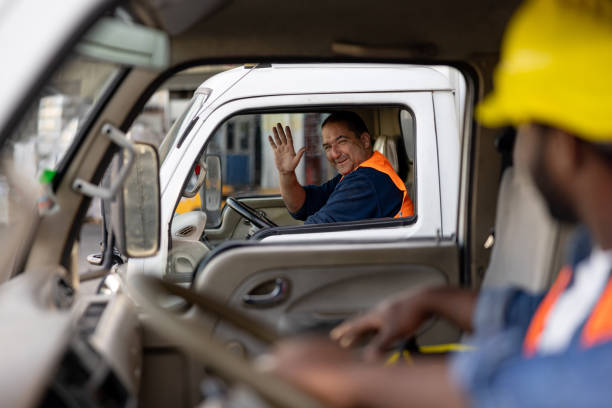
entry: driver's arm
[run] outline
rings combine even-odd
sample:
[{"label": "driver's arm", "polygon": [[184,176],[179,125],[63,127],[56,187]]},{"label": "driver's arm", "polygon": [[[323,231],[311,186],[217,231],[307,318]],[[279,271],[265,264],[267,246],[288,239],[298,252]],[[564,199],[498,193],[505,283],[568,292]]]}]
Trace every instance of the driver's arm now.
[{"label": "driver's arm", "polygon": [[461,407],[468,406],[468,398],[454,379],[447,363],[441,360],[421,361],[416,365],[412,366],[401,365],[389,366],[366,364],[356,361],[352,355],[328,342],[310,339],[306,341],[286,341],[279,344],[271,358],[266,359],[266,366],[274,372],[305,390],[315,395],[331,406],[336,407],[383,407],[387,408],[422,407]]},{"label": "driver's arm", "polygon": [[471,405],[468,397],[452,378],[448,365],[445,361],[431,361],[429,362],[421,362],[417,365],[392,367],[378,366],[364,367],[354,370],[349,374],[357,400],[352,406],[360,406],[390,408],[423,407],[437,407],[454,408],[467,407]]},{"label": "driver's arm", "polygon": [[287,173],[281,173],[279,169],[279,180],[281,195],[288,210],[293,213],[297,212],[304,204],[306,196],[304,189],[299,183],[294,171]]}]

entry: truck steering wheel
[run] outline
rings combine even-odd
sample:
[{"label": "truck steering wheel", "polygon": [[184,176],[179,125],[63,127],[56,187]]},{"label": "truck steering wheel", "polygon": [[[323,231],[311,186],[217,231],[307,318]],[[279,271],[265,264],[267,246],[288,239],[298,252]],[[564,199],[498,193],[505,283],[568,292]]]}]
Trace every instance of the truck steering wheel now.
[{"label": "truck steering wheel", "polygon": [[134,274],[125,278],[128,292],[138,305],[152,317],[147,321],[162,336],[173,342],[210,368],[219,376],[231,382],[240,382],[250,387],[274,406],[289,408],[324,408],[323,404],[280,378],[256,371],[248,362],[227,350],[221,343],[211,337],[211,333],[196,323],[185,320],[175,313],[160,305],[160,300],[168,296],[178,296],[189,302],[215,314],[254,335],[269,345],[278,338],[276,333],[263,327],[261,323],[247,317],[219,302],[213,298],[167,282],[152,276],[141,274]]},{"label": "truck steering wheel", "polygon": [[260,229],[271,227],[277,227],[278,225],[271,220],[262,212],[258,211],[246,204],[237,200],[232,197],[229,197],[226,202],[228,206],[234,210],[240,215],[249,221],[251,224]]}]

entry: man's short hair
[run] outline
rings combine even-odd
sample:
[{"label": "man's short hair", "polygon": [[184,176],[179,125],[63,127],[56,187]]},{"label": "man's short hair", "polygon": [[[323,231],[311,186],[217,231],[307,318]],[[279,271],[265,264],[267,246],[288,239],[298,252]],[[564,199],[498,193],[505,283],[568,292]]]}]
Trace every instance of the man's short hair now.
[{"label": "man's short hair", "polygon": [[349,130],[353,132],[358,139],[362,133],[366,132],[369,134],[368,130],[364,122],[361,117],[357,114],[353,112],[349,111],[337,111],[330,114],[324,121],[321,126],[321,128],[325,127],[328,123],[345,123]]}]

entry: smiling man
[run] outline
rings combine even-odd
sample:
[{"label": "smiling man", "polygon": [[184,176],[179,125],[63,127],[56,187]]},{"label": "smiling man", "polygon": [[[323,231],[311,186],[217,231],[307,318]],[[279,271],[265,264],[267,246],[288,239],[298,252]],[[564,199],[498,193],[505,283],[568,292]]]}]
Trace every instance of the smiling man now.
[{"label": "smiling man", "polygon": [[413,206],[403,182],[383,155],[373,151],[371,137],[362,119],[355,112],[339,111],[331,114],[322,124],[322,146],[329,161],[339,174],[327,182],[319,186],[301,186],[294,171],[305,151],[305,147],[295,152],[291,131],[287,125],[284,130],[280,122],[273,130],[273,137],[269,135],[269,141],[274,153],[282,197],[291,215],[296,219],[305,220],[305,224],[315,224],[389,217],[406,217],[414,215]]}]

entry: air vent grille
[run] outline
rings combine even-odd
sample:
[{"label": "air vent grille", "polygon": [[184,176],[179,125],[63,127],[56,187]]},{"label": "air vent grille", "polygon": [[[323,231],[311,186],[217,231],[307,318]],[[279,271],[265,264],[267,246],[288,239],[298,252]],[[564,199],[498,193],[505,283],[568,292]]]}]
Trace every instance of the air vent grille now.
[{"label": "air vent grille", "polygon": [[178,231],[177,231],[176,235],[181,237],[185,237],[190,235],[195,231],[195,227],[191,226],[187,226]]}]

